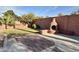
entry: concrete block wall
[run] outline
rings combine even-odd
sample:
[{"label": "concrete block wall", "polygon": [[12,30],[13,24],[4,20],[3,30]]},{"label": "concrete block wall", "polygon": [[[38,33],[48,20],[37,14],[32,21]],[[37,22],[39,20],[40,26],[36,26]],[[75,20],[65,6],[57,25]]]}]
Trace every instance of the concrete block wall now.
[{"label": "concrete block wall", "polygon": [[73,34],[78,35],[79,35],[79,15],[72,15],[74,16],[70,16],[69,18],[68,31],[71,31]]},{"label": "concrete block wall", "polygon": [[[15,28],[20,29],[24,29],[28,28],[28,24],[25,24],[25,25],[21,23],[19,24],[15,24]],[[0,26],[0,31],[5,29],[5,25],[3,24],[1,25]],[[8,29],[13,29],[13,26],[7,26]]]},{"label": "concrete block wall", "polygon": [[66,16],[56,17],[56,18],[58,25],[58,29],[60,33],[68,34],[73,35],[79,35],[79,15],[69,15],[71,16]]},{"label": "concrete block wall", "polygon": [[58,24],[58,31],[61,33],[65,33],[66,34],[67,33],[68,21],[68,16],[59,16],[61,17],[56,17],[56,21]]},{"label": "concrete block wall", "polygon": [[39,20],[34,23],[38,24],[41,28],[44,28],[49,29],[50,27],[51,22],[52,23],[53,18],[55,18],[58,25],[57,26],[58,32],[60,33],[72,35],[79,35],[79,15],[67,15],[65,16],[61,16],[48,18],[44,18],[39,21]]}]

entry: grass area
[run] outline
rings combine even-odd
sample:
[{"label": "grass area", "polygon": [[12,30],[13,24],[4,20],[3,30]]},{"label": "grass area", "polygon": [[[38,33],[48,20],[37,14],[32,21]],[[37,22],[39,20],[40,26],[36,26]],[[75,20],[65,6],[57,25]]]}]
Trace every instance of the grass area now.
[{"label": "grass area", "polygon": [[15,29],[6,29],[8,30],[4,30],[3,33],[7,34],[12,33],[18,33],[16,34],[22,33],[20,34],[24,33],[28,33],[27,32]]},{"label": "grass area", "polygon": [[14,35],[25,35],[29,33],[35,33],[39,31],[29,28],[26,29],[6,29],[2,31],[0,31],[0,33],[1,35],[6,34],[9,36]]},{"label": "grass area", "polygon": [[34,29],[28,28],[26,29],[16,29],[19,30],[32,33],[38,33],[39,31]]}]

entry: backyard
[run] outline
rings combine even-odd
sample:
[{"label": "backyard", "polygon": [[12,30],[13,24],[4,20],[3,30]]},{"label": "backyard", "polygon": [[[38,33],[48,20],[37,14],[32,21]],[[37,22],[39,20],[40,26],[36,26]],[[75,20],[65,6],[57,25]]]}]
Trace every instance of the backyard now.
[{"label": "backyard", "polygon": [[[66,15],[61,13],[54,17],[53,13],[51,11],[50,14],[51,12],[52,14],[48,16],[47,15],[49,14],[49,11],[48,14],[44,14],[43,16],[38,14],[34,14],[37,12],[35,10],[40,11],[41,10],[41,12],[43,11],[44,13],[44,9],[42,11],[41,9],[42,8],[37,7],[33,7],[30,9],[31,7],[28,8],[29,7],[21,7],[19,8],[24,9],[24,10],[22,10],[21,12],[24,14],[19,14],[19,15],[13,10],[7,10],[2,12],[0,18],[0,51],[7,52],[75,52],[79,51],[79,11],[75,11],[70,13],[71,14]],[[26,9],[33,10],[31,14],[30,11],[29,13]],[[49,7],[45,7],[45,9],[50,9]],[[65,8],[69,9],[66,7],[65,7]],[[25,12],[23,12],[22,11],[24,11],[25,10],[25,11]],[[26,13],[26,12],[27,11],[28,13]],[[3,8],[2,6],[1,8]],[[61,8],[60,6],[59,8]],[[58,11],[59,13],[59,10]]]}]

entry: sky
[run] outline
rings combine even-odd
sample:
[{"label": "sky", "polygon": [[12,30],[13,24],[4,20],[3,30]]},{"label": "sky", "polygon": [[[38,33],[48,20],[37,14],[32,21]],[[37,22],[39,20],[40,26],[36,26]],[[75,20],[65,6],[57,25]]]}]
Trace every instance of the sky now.
[{"label": "sky", "polygon": [[2,15],[2,13],[7,11],[8,10],[12,10],[16,13],[15,14],[19,16],[30,13],[34,13],[36,16],[45,16],[46,17],[47,16],[52,17],[56,16],[60,13],[63,13],[64,15],[68,15],[72,12],[79,10],[79,6],[0,6],[0,15]]}]

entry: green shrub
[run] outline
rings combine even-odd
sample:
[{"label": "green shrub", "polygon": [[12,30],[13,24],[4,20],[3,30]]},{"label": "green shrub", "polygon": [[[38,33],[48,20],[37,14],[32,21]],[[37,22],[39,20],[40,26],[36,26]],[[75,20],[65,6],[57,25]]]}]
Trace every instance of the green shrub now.
[{"label": "green shrub", "polygon": [[34,29],[38,28],[37,27],[36,24],[33,24],[32,27]]},{"label": "green shrub", "polygon": [[41,29],[41,27],[39,25],[35,24],[33,24],[32,27],[34,29]]}]

